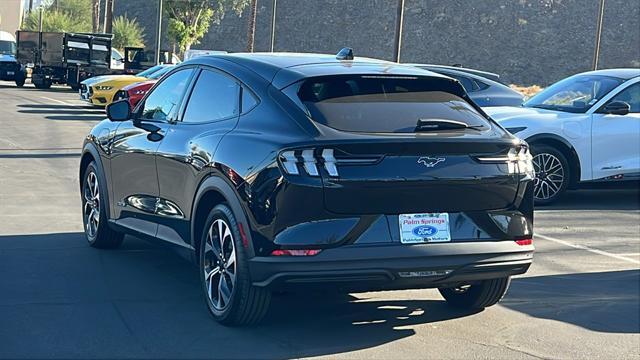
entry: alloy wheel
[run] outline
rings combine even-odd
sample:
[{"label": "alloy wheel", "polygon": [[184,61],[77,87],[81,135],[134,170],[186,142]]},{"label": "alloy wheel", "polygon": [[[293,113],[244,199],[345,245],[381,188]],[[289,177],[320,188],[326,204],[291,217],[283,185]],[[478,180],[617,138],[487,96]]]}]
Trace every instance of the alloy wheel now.
[{"label": "alloy wheel", "polygon": [[97,234],[100,218],[100,194],[98,180],[95,172],[90,172],[87,177],[83,193],[85,203],[84,208],[85,225],[87,234],[90,238],[95,238]]},{"label": "alloy wheel", "polygon": [[212,224],[208,231],[205,244],[203,265],[204,279],[208,297],[213,307],[218,311],[223,311],[230,303],[230,299],[236,283],[236,256],[234,240],[230,227],[223,219],[216,219]]},{"label": "alloy wheel", "polygon": [[565,171],[560,160],[552,154],[548,153],[542,153],[535,155],[532,159],[536,176],[534,182],[535,190],[534,195],[536,200],[547,200],[554,197],[561,191],[563,183],[565,180]]}]

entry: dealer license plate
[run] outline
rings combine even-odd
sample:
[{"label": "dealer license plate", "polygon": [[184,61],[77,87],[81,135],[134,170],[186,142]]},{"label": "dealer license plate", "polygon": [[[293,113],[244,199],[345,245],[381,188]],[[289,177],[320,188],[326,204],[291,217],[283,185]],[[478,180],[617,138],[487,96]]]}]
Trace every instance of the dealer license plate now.
[{"label": "dealer license plate", "polygon": [[399,218],[400,238],[402,243],[407,244],[425,243],[446,242],[451,241],[449,222],[449,213],[425,213],[423,214],[400,214]]}]

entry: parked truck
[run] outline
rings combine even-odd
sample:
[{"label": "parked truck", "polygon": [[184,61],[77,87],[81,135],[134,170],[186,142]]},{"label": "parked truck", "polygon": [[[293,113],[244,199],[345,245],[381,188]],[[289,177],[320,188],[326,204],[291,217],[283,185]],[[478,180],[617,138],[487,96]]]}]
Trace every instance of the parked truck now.
[{"label": "parked truck", "polygon": [[17,60],[21,65],[33,64],[32,77],[32,82],[36,88],[43,89],[49,88],[53,84],[66,84],[75,90],[79,89],[80,81],[93,76],[112,73],[111,68],[111,48],[112,34],[96,34],[25,31],[17,31]]},{"label": "parked truck", "polygon": [[22,87],[24,84],[27,76],[26,73],[26,67],[22,66],[16,59],[16,40],[13,35],[7,32],[0,31],[0,80],[10,81],[14,81],[18,87]]}]

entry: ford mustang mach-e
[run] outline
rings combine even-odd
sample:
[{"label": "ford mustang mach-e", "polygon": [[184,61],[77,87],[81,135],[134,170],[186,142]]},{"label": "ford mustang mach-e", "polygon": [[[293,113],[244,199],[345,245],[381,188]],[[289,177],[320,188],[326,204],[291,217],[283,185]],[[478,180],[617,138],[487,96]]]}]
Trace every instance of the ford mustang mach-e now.
[{"label": "ford mustang mach-e", "polygon": [[472,102],[457,80],[417,68],[372,59],[354,58],[347,48],[336,56],[307,54],[234,54],[199,57],[177,66],[159,80],[132,111],[124,99],[107,106],[108,120],[100,122],[86,138],[80,166],[83,221],[87,240],[94,247],[107,248],[120,246],[125,233],[175,246],[190,255],[198,267],[202,292],[210,313],[223,324],[246,324],[258,321],[266,313],[273,290],[315,288],[332,291],[437,288],[451,305],[468,308],[483,308],[497,303],[507,290],[512,275],[524,273],[533,261],[533,171],[527,144],[505,131]]},{"label": "ford mustang mach-e", "polygon": [[507,129],[528,142],[531,147],[536,175],[535,184],[535,200],[537,204],[549,204],[559,199],[568,188],[576,187],[582,183],[599,183],[606,182],[616,185],[640,179],[640,69],[606,69],[578,74],[559,81],[533,97],[520,107],[497,107],[484,109],[489,115]]}]

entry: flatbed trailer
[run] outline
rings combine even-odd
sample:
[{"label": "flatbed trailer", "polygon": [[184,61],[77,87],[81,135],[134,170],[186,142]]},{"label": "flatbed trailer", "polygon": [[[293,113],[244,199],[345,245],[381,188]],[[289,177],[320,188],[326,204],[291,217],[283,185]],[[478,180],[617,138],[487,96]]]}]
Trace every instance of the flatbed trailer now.
[{"label": "flatbed trailer", "polygon": [[17,53],[16,57],[19,63],[33,67],[32,74],[32,82],[36,88],[43,89],[49,88],[53,84],[68,84],[72,89],[77,90],[84,79],[94,76],[114,73],[111,69],[111,48],[112,34],[97,34],[23,31],[17,31]]}]

